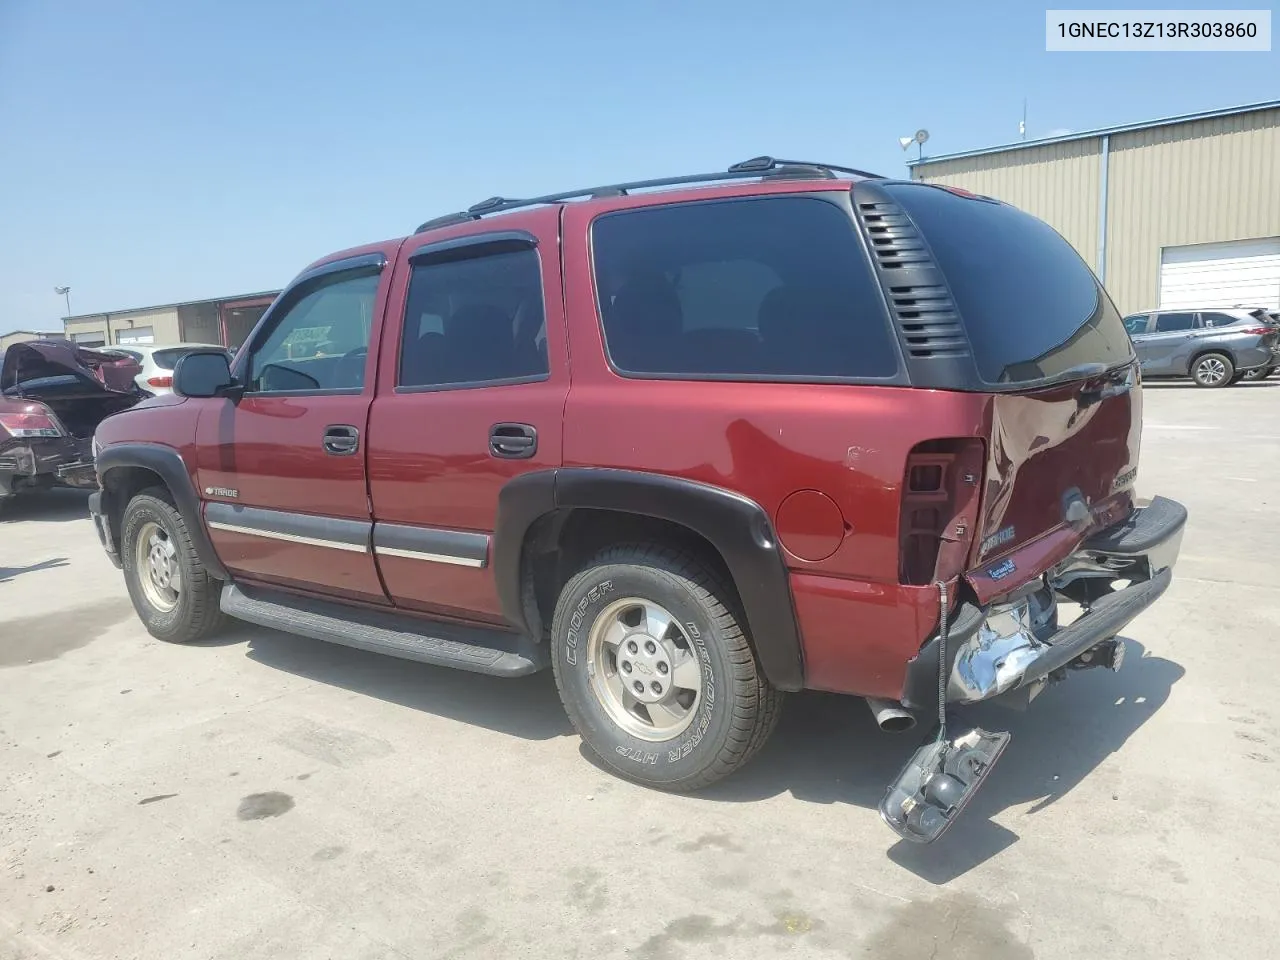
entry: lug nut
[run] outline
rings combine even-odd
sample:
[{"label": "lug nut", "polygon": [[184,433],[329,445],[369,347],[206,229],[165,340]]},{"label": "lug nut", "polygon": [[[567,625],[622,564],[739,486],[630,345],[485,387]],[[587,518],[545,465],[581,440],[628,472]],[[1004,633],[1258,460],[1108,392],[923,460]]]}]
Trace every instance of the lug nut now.
[{"label": "lug nut", "polygon": [[628,674],[632,672],[632,665],[630,661],[622,661],[621,668],[623,672]]},{"label": "lug nut", "polygon": [[645,645],[645,650],[647,654],[653,655],[656,651],[656,646],[653,641],[648,641]]},{"label": "lug nut", "polygon": [[664,662],[659,662],[657,665],[657,669],[659,673],[664,675],[668,673],[669,669],[668,665]]},{"label": "lug nut", "polygon": [[656,681],[649,684],[654,694],[660,695],[662,692],[662,688],[660,684]]},{"label": "lug nut", "polygon": [[637,693],[644,694],[644,686],[642,682],[636,681],[633,686]]},{"label": "lug nut", "polygon": [[629,641],[627,645],[628,651],[634,654],[638,652],[638,646],[635,641]]}]

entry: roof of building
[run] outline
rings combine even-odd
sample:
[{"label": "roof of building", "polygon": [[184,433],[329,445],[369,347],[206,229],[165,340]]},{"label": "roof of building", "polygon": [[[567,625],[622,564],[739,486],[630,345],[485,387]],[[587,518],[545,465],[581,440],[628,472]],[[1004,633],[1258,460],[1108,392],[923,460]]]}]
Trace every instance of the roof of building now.
[{"label": "roof of building", "polygon": [[936,156],[928,156],[906,162],[908,167],[926,166],[938,162],[1038,147],[1046,145],[1135,131],[1144,129],[1279,108],[1280,100],[1271,100],[1237,106],[1174,116],[1145,121],[1070,133],[1065,135],[1018,142]]},{"label": "roof of building", "polygon": [[108,315],[114,316],[133,313],[147,312],[187,306],[193,306],[210,303],[220,303],[267,298],[273,298],[279,294],[280,290],[270,290],[236,295],[160,304],[94,312],[62,317],[63,322],[101,318]]}]

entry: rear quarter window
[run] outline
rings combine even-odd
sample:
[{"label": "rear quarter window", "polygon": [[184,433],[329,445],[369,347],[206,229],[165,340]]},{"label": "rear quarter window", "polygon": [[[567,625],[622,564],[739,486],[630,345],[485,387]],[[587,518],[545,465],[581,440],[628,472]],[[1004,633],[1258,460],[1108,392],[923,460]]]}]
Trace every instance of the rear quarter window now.
[{"label": "rear quarter window", "polygon": [[610,363],[623,374],[691,379],[766,379],[836,381],[893,378],[899,373],[900,361],[879,291],[849,211],[824,199],[791,196],[672,204],[605,214],[593,221],[592,244],[598,301]]},{"label": "rear quarter window", "polygon": [[981,378],[991,384],[1022,382],[1056,376],[1084,364],[1102,363],[1109,367],[1131,359],[1132,346],[1115,306],[1072,246],[1046,223],[1007,204],[958,194],[926,184],[901,183],[884,186],[918,228],[944,275],[962,319]]}]

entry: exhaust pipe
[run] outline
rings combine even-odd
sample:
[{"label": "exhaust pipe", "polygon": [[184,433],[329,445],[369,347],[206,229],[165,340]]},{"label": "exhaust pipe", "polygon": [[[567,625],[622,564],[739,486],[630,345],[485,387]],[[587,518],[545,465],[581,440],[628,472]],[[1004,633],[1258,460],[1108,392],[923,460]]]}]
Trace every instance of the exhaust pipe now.
[{"label": "exhaust pipe", "polygon": [[874,698],[865,698],[880,729],[886,732],[901,732],[909,730],[915,726],[916,718],[898,702]]}]

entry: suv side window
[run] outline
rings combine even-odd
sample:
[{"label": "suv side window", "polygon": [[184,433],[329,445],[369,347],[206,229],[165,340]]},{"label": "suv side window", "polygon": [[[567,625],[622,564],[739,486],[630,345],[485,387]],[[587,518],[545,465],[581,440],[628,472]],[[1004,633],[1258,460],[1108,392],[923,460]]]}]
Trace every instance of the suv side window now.
[{"label": "suv side window", "polygon": [[1131,336],[1144,333],[1146,332],[1149,320],[1149,314],[1140,314],[1127,317],[1123,321],[1125,329]]},{"label": "suv side window", "polygon": [[899,358],[882,299],[849,214],[833,203],[809,197],[765,197],[740,200],[680,203],[604,214],[592,224],[592,244],[598,301],[610,363],[629,375],[749,379],[853,379],[893,377],[899,371]]},{"label": "suv side window", "polygon": [[1200,313],[1202,325],[1206,327],[1221,327],[1231,325],[1237,322],[1237,318],[1225,313]]},{"label": "suv side window", "polygon": [[253,392],[276,392],[330,390],[360,390],[363,386],[379,276],[366,271],[356,275],[339,273],[325,278],[290,306],[272,327],[264,340],[253,346],[248,362],[248,391]]},{"label": "suv side window", "polygon": [[1171,332],[1194,329],[1196,325],[1194,313],[1162,313],[1157,315],[1156,321],[1155,332]]},{"label": "suv side window", "polygon": [[537,250],[521,244],[517,249],[495,247],[464,259],[430,260],[413,264],[406,304],[397,387],[427,389],[504,384],[543,379],[549,375],[541,272]]}]

